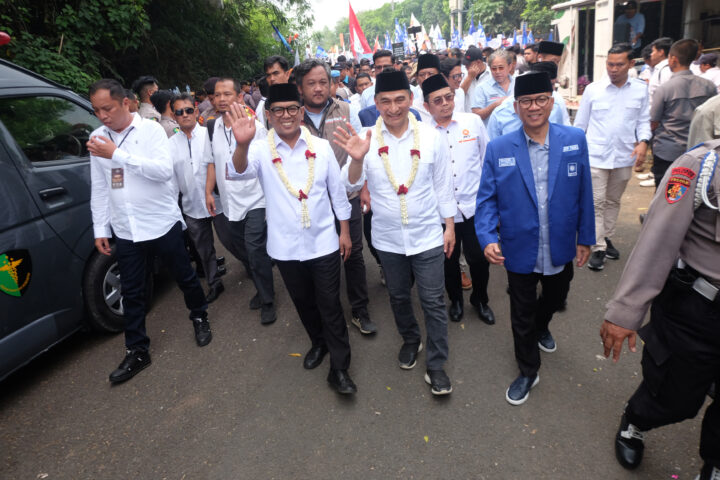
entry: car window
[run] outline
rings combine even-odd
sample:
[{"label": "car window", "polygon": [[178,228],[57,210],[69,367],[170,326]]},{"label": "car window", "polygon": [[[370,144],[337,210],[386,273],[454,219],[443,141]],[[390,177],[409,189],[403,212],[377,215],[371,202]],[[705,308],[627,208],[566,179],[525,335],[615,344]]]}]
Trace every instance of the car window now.
[{"label": "car window", "polygon": [[11,134],[30,162],[37,164],[49,162],[87,160],[89,156],[86,146],[90,133],[102,124],[93,114],[81,106],[63,98],[46,96],[36,97],[10,97],[0,98],[0,120]]}]

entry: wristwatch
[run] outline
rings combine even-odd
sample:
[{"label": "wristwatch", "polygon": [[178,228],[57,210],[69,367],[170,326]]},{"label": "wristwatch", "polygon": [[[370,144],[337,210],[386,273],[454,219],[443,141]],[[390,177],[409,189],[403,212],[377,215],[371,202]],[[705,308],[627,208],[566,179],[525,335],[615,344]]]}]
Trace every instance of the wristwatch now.
[{"label": "wristwatch", "polygon": [[649,145],[650,141],[651,140],[646,139],[642,139],[640,140],[639,141],[639,142],[643,142],[647,145]]}]

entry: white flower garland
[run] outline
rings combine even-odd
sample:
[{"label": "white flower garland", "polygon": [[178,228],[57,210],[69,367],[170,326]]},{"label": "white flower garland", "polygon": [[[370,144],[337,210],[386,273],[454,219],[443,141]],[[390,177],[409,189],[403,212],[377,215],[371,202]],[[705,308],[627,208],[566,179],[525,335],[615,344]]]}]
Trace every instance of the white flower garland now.
[{"label": "white flower garland", "polygon": [[308,178],[304,189],[297,190],[292,186],[282,165],[282,160],[279,155],[274,141],[275,133],[275,129],[271,129],[268,134],[268,142],[270,149],[272,161],[282,182],[289,193],[301,202],[301,220],[303,228],[310,228],[311,224],[307,201],[310,190],[314,182],[314,171],[316,154],[315,154],[311,139],[311,135],[305,126],[301,126],[301,131],[304,135],[308,148],[305,153],[306,158],[308,161]]},{"label": "white flower garland", "polygon": [[383,119],[379,117],[375,126],[377,139],[379,147],[378,152],[382,160],[388,178],[397,194],[400,198],[401,212],[401,221],[406,226],[409,222],[407,207],[406,195],[414,182],[419,166],[420,152],[419,147],[420,139],[419,126],[417,120],[413,114],[409,113],[408,117],[410,125],[413,130],[413,147],[410,151],[412,159],[412,165],[410,175],[406,183],[398,185],[390,165],[388,155],[389,148],[385,144],[382,132]]}]

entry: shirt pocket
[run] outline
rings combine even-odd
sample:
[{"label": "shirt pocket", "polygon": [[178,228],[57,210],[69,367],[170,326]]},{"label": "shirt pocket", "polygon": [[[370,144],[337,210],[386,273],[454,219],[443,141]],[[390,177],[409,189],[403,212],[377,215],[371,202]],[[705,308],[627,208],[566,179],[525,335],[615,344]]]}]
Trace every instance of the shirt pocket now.
[{"label": "shirt pocket", "polygon": [[607,120],[610,114],[610,102],[593,102],[591,107],[592,115],[599,121],[603,122]]},{"label": "shirt pocket", "polygon": [[[640,100],[630,100],[626,105],[624,109],[623,116],[623,123],[628,127],[636,124],[640,115],[641,106],[642,104]],[[634,140],[634,129],[630,130],[633,135],[633,142]]]}]

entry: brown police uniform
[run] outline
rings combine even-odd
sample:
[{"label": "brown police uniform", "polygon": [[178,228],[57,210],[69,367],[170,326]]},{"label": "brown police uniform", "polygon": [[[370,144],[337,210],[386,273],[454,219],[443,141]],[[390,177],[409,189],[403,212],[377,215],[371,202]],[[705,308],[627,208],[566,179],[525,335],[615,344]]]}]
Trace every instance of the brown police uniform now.
[{"label": "brown police uniform", "polygon": [[161,115],[159,122],[164,129],[169,138],[171,137],[180,130],[179,125],[172,117]]},{"label": "brown police uniform", "polygon": [[153,105],[149,103],[140,102],[138,109],[138,113],[142,118],[149,119],[155,121],[159,121],[161,116],[159,112],[155,109]]},{"label": "brown police uniform", "polygon": [[[694,417],[703,404],[710,385],[720,379],[720,235],[720,213],[707,204],[717,207],[720,196],[720,162],[710,168],[714,155],[720,155],[720,139],[705,143],[679,157],[666,172],[652,202],[636,245],[629,258],[613,299],[609,302],[605,320],[638,332],[645,343],[642,356],[643,381],[626,406],[627,421],[643,431]],[[702,425],[700,454],[707,464],[720,468],[720,405],[714,401],[706,411]],[[649,306],[651,322],[640,328]],[[706,175],[701,172],[704,166],[708,171]],[[707,193],[703,200],[702,189]]]}]

